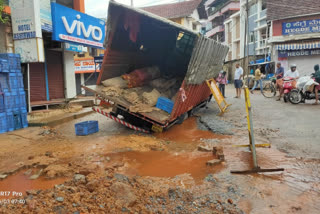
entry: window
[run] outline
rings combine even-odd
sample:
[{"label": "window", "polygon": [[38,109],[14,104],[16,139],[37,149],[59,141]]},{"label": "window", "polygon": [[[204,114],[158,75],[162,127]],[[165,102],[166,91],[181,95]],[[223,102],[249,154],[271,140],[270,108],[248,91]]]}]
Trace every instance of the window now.
[{"label": "window", "polygon": [[267,8],[266,1],[264,0],[262,2],[262,10],[265,10]]},{"label": "window", "polygon": [[256,35],[254,31],[251,31],[249,35],[249,43],[253,43],[257,40]]},{"label": "window", "polygon": [[254,5],[249,6],[249,16],[253,15],[257,13],[257,4],[252,4]]},{"label": "window", "polygon": [[197,29],[197,25],[193,23],[192,22],[192,27],[195,32]]}]

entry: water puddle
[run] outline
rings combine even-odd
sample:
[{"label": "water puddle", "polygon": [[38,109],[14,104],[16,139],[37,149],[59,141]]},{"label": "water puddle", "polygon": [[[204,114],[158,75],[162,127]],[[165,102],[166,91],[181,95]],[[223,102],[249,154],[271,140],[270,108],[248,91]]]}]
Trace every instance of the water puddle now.
[{"label": "water puddle", "polygon": [[[24,195],[26,195],[26,191],[29,190],[43,190],[52,188],[57,184],[61,184],[65,182],[68,178],[64,177],[52,179],[47,179],[41,175],[38,179],[32,180],[29,179],[30,175],[28,176],[24,173],[28,170],[23,170],[13,175],[8,176],[6,179],[0,181],[0,191],[20,192]],[[10,198],[10,196],[1,196],[1,194],[0,193],[0,198]]]},{"label": "water puddle", "polygon": [[191,117],[186,120],[181,124],[179,125],[175,125],[168,130],[162,133],[158,133],[154,135],[161,139],[173,141],[183,143],[197,142],[201,139],[212,139],[214,138],[219,139],[227,137],[225,136],[215,134],[210,131],[199,130],[197,126],[197,121],[195,117]]},{"label": "water puddle", "polygon": [[211,152],[206,153],[202,152],[193,152],[178,154],[180,153],[172,153],[161,151],[137,152],[131,151],[133,152],[126,152],[114,154],[110,155],[111,159],[116,160],[121,160],[128,163],[129,165],[126,170],[126,174],[133,175],[147,176],[158,177],[173,177],[177,175],[188,173],[196,180],[201,180],[207,176],[208,174],[213,173],[221,169],[224,166],[220,165],[214,167],[206,165],[206,162],[215,158]]}]

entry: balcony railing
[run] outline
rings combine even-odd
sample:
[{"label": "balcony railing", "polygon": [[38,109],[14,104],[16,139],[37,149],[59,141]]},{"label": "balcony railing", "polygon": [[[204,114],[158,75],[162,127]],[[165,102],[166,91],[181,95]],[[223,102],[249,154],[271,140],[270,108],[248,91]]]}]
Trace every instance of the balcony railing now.
[{"label": "balcony railing", "polygon": [[224,31],[224,26],[218,26],[214,28],[208,31],[207,30],[206,36],[209,37],[210,37],[216,34],[216,33]]},{"label": "balcony railing", "polygon": [[209,20],[213,20],[216,17],[220,16],[229,10],[234,9],[236,9],[240,10],[240,2],[237,0],[231,0],[226,3],[220,5],[222,6],[220,6],[216,7],[214,10],[209,12],[208,15],[209,16],[208,18]]}]

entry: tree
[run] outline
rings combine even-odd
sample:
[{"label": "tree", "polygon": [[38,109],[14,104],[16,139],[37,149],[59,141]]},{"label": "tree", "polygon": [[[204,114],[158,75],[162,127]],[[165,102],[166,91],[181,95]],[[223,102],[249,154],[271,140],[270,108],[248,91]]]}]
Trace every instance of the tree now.
[{"label": "tree", "polygon": [[0,23],[1,23],[5,24],[9,22],[9,16],[3,12],[5,8],[6,4],[5,6],[4,0],[0,0]]}]

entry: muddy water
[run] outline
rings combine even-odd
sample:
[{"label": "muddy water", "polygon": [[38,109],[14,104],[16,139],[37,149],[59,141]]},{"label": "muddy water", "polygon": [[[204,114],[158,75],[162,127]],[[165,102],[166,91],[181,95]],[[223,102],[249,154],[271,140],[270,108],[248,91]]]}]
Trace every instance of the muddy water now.
[{"label": "muddy water", "polygon": [[115,154],[111,155],[111,159],[116,159],[124,161],[128,163],[129,165],[126,170],[126,174],[133,175],[147,176],[160,177],[173,177],[177,175],[185,174],[185,173],[189,174],[197,181],[201,180],[206,177],[210,173],[214,173],[222,168],[220,166],[214,167],[206,165],[206,162],[215,158],[210,152],[207,153],[203,152],[175,153],[166,152],[162,151],[151,151],[147,152],[127,152]]},{"label": "muddy water", "polygon": [[[43,190],[52,188],[57,184],[61,184],[65,182],[68,178],[65,178],[47,179],[44,177],[38,177],[40,178],[34,180],[30,180],[29,177],[24,174],[27,170],[23,170],[13,175],[8,176],[6,179],[0,181],[0,191],[7,191],[14,192],[12,191],[18,192],[22,192],[23,195],[26,195],[26,191],[29,190]],[[5,196],[1,196],[0,194],[0,199],[6,198],[10,198],[11,197]]]},{"label": "muddy water", "polygon": [[218,138],[222,138],[225,136],[218,135],[208,131],[199,130],[197,126],[197,122],[195,117],[190,117],[192,118],[189,118],[181,124],[179,125],[175,125],[168,130],[162,133],[155,134],[156,137],[167,140],[174,141],[178,143],[189,143],[198,141],[202,138],[203,139]]}]

